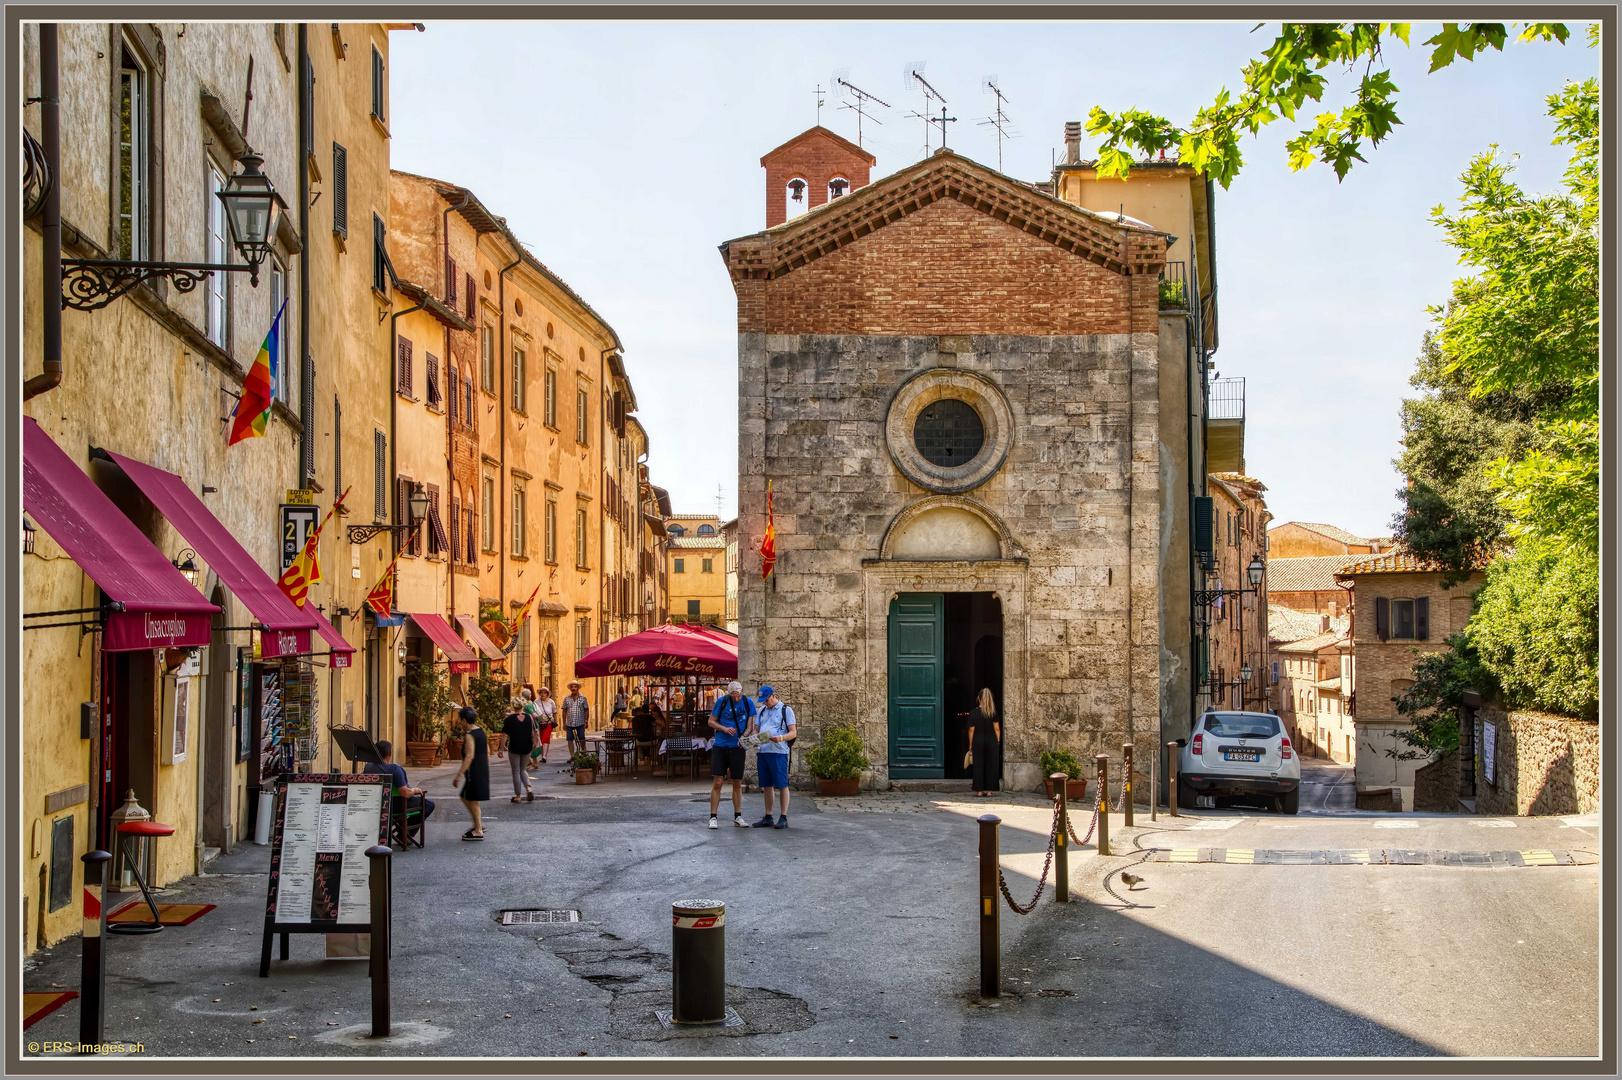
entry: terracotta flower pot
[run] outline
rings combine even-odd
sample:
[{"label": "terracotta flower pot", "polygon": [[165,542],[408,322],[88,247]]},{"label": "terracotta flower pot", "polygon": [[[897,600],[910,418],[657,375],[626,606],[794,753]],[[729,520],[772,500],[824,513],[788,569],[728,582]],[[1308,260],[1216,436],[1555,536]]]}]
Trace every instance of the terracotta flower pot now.
[{"label": "terracotta flower pot", "polygon": [[[1067,802],[1072,802],[1082,799],[1086,795],[1087,781],[1084,777],[1080,779],[1069,779],[1066,783],[1066,794]],[[1053,781],[1049,778],[1045,783],[1047,795],[1050,799],[1054,797],[1055,793]]]},{"label": "terracotta flower pot", "polygon": [[574,778],[577,785],[595,784],[596,770],[592,769],[576,769],[574,773]]},{"label": "terracotta flower pot", "polygon": [[859,778],[840,779],[817,778],[819,794],[826,796],[853,796],[858,794],[860,782]]},{"label": "terracotta flower pot", "polygon": [[413,766],[419,768],[429,767],[433,764],[439,748],[437,744],[430,742],[408,742],[406,746],[408,759]]},{"label": "terracotta flower pot", "polygon": [[445,751],[446,756],[450,759],[460,761],[462,758],[464,750],[464,740],[459,737],[448,739],[448,741]]}]

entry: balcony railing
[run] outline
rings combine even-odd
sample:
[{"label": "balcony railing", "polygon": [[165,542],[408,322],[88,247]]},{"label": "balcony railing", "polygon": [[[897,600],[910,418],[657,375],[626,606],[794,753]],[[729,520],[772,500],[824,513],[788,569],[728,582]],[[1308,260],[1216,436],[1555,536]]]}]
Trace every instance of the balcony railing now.
[{"label": "balcony railing", "polygon": [[1245,378],[1217,379],[1211,383],[1209,398],[1209,410],[1208,415],[1211,420],[1232,420],[1245,421]]},{"label": "balcony railing", "polygon": [[1159,311],[1187,311],[1190,303],[1186,269],[1186,264],[1182,261],[1167,262],[1161,273],[1159,281]]}]

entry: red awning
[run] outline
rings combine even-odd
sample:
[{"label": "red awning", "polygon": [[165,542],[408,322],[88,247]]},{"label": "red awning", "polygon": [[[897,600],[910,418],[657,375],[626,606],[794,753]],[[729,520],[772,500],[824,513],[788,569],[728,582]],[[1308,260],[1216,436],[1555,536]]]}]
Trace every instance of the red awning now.
[{"label": "red awning", "polygon": [[507,655],[493,643],[472,615],[457,615],[457,620],[469,642],[491,660],[503,660]]},{"label": "red awning", "polygon": [[25,512],[97,583],[108,599],[124,606],[109,615],[102,648],[112,651],[203,646],[209,644],[211,613],[217,611],[114,503],[55,443],[31,417],[24,417],[23,495]]},{"label": "red awning", "polygon": [[436,614],[406,613],[426,635],[444,652],[453,673],[477,671],[478,655],[458,637],[443,616]]},{"label": "red awning", "polygon": [[330,646],[333,669],[343,669],[351,666],[352,655],[356,650],[354,646],[349,645],[340,632],[318,611],[314,611],[317,632]]},{"label": "red awning", "polygon": [[667,675],[712,678],[736,678],[738,663],[737,644],[700,627],[666,624],[591,648],[573,665],[576,678],[634,675]]},{"label": "red awning", "polygon": [[317,627],[315,610],[300,610],[287,596],[179,476],[109,451],[107,456],[120,467],[197,551],[238,599],[265,628],[261,635],[261,655],[266,658],[303,654],[311,652],[311,631]]}]

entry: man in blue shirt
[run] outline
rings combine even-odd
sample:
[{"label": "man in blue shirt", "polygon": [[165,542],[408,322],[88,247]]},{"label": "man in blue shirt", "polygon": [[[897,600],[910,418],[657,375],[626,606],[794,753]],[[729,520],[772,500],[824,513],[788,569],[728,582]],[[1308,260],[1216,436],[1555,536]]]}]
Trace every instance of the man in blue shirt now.
[{"label": "man in blue shirt", "polygon": [[708,824],[709,829],[718,829],[718,810],[723,781],[730,776],[735,827],[749,827],[741,812],[741,796],[746,752],[740,744],[740,737],[746,733],[755,711],[753,702],[744,696],[739,681],[729,683],[728,694],[717,700],[707,724],[715,733],[711,753],[712,790],[710,799],[711,813]]},{"label": "man in blue shirt", "polygon": [[392,761],[392,744],[387,740],[376,740],[375,745],[383,764],[367,763],[364,772],[369,774],[386,775],[391,777],[401,796],[406,797],[408,808],[422,807],[424,821],[430,816],[434,808],[432,801],[425,798],[424,790],[412,788],[408,785],[407,775],[403,767]]},{"label": "man in blue shirt", "polygon": [[[758,697],[761,707],[758,712],[754,729],[761,741],[756,761],[759,781],[765,800],[765,816],[753,825],[757,828],[773,827],[781,830],[788,826],[786,812],[789,804],[788,767],[790,744],[797,734],[793,709],[779,700],[771,686],[761,686]],[[772,814],[774,791],[780,796],[780,812],[774,825]]]}]

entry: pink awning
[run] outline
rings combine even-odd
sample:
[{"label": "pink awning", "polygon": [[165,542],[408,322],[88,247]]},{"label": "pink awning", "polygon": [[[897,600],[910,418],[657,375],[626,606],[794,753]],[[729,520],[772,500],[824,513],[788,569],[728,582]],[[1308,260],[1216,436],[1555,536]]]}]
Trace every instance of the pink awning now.
[{"label": "pink awning", "polygon": [[469,615],[458,615],[457,620],[468,640],[490,660],[503,660],[507,655],[492,642],[473,616]]},{"label": "pink awning", "polygon": [[477,670],[478,655],[464,643],[441,615],[424,613],[407,613],[410,619],[444,652],[453,673],[463,673]]},{"label": "pink awning", "polygon": [[24,417],[23,495],[25,512],[98,584],[106,597],[124,608],[109,614],[102,647],[110,652],[142,649],[196,647],[209,644],[211,613],[217,611],[114,503],[55,443],[31,417]]},{"label": "pink awning", "polygon": [[702,627],[666,624],[591,648],[573,665],[576,678],[633,675],[668,675],[735,679],[738,666],[737,644]]},{"label": "pink awning", "polygon": [[222,581],[264,627],[261,637],[261,655],[267,658],[303,654],[311,651],[311,633],[317,626],[315,610],[298,608],[179,476],[109,451],[107,456],[120,467],[196,550]]},{"label": "pink awning", "polygon": [[319,611],[313,612],[317,621],[316,630],[330,647],[332,664],[333,669],[343,669],[351,666],[352,654],[356,651],[354,646],[349,645],[342,635]]}]

